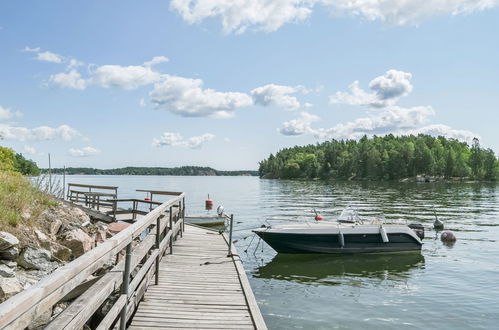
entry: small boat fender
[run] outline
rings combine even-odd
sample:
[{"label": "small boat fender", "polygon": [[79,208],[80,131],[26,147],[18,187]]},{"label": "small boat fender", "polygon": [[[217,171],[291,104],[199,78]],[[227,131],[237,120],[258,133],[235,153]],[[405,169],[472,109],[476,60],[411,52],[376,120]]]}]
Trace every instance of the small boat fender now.
[{"label": "small boat fender", "polygon": [[224,213],[224,207],[221,205],[220,204],[217,208],[217,215],[220,217],[222,217]]},{"label": "small boat fender", "polygon": [[383,243],[389,243],[388,234],[387,236],[386,229],[382,226],[380,226],[380,233]]},{"label": "small boat fender", "polygon": [[339,246],[342,248],[344,248],[345,244],[344,238],[344,234],[340,231],[339,230],[338,236]]}]

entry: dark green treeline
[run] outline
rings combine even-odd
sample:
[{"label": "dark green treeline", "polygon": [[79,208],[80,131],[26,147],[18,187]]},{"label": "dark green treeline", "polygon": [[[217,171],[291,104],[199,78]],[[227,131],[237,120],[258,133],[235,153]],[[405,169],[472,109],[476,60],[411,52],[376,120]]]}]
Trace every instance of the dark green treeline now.
[{"label": "dark green treeline", "polygon": [[408,136],[395,137],[391,134],[383,137],[363,138],[358,141],[354,140],[334,140],[315,145],[299,146],[284,149],[260,162],[259,175],[264,178],[279,178],[284,179],[309,178],[363,180],[394,180],[422,175],[450,178],[467,178],[488,181],[496,181],[499,177],[499,161],[492,150],[481,148],[478,140],[474,139],[471,147],[466,143],[443,137],[436,138],[428,135]]}]

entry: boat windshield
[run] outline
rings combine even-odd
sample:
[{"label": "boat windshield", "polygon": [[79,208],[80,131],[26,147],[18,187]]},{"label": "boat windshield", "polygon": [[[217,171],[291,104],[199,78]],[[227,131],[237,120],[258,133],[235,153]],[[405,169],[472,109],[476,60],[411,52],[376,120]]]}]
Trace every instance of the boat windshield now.
[{"label": "boat windshield", "polygon": [[338,222],[342,222],[355,223],[359,222],[360,219],[358,214],[357,210],[347,207],[347,208],[343,210],[338,219]]}]

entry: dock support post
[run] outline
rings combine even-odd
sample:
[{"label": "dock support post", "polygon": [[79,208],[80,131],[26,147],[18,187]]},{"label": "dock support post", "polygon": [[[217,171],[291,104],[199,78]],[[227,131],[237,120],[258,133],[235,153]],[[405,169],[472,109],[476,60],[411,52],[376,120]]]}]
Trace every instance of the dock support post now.
[{"label": "dock support post", "polygon": [[[182,214],[183,204],[181,200],[179,203],[179,213],[177,218],[177,222],[178,220],[179,222],[182,217]],[[181,238],[183,237],[183,233],[182,222],[180,225],[180,236]]]},{"label": "dock support post", "polygon": [[174,237],[173,236],[173,218],[172,211],[173,213],[173,208],[174,207],[170,206],[169,213],[169,230],[172,231],[172,235],[171,233],[169,244],[170,254],[172,254],[173,242]]},{"label": "dock support post", "polygon": [[159,252],[160,246],[160,238],[161,232],[160,227],[161,229],[160,222],[160,216],[158,216],[156,220],[156,246],[155,246],[158,251],[158,253],[156,257],[155,274],[155,285],[158,285],[159,283],[159,276],[160,256]]},{"label": "dock support post", "polygon": [[[132,249],[132,241],[126,247],[125,269],[123,275],[123,281],[121,289],[121,294],[128,296],[129,283],[130,277],[130,272]],[[127,313],[128,297],[126,301],[121,311],[120,316],[120,330],[126,330],[126,321],[127,323],[126,316]]]},{"label": "dock support post", "polygon": [[228,251],[228,257],[232,257],[232,253],[231,249],[232,245],[232,241],[233,225],[233,214],[231,214],[230,219],[230,227],[229,234]]}]

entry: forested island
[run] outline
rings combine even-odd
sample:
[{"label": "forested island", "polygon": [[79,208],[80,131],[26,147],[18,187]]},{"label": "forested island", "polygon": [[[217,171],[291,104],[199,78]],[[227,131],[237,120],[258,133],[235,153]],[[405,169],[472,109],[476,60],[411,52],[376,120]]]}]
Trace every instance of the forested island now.
[{"label": "forested island", "polygon": [[365,136],[359,140],[334,140],[315,145],[299,146],[283,149],[259,163],[259,175],[263,178],[294,179],[317,179],[378,180],[397,180],[415,177],[419,175],[450,179],[467,179],[483,181],[497,181],[499,177],[499,162],[493,150],[481,148],[478,139],[474,139],[472,145],[453,139],[448,139],[441,136],[437,138],[428,135],[408,136],[395,136],[391,134],[383,137],[368,138]]},{"label": "forested island", "polygon": [[[183,166],[181,167],[168,168],[164,167],[129,167],[110,169],[100,169],[79,167],[57,168],[51,169],[51,174],[61,174],[65,173],[69,175],[147,175],[170,176],[258,176],[258,171],[247,170],[229,171],[222,171],[214,169],[210,167],[188,166]],[[48,169],[44,169],[43,172],[48,172]]]}]

